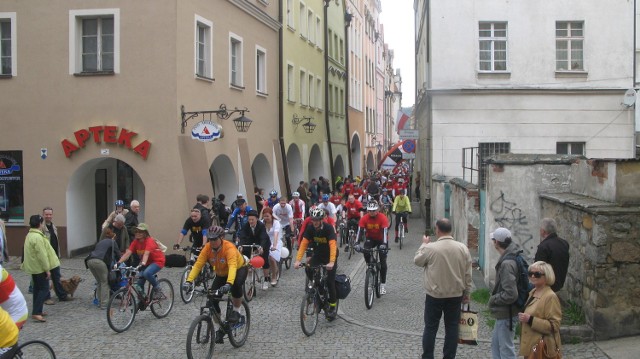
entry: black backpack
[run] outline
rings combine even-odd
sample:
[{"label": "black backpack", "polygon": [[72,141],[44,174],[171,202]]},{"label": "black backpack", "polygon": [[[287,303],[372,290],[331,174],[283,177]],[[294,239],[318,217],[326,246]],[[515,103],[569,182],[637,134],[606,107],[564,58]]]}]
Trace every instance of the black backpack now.
[{"label": "black backpack", "polygon": [[533,285],[529,282],[528,277],[528,269],[529,265],[526,261],[522,256],[523,250],[519,250],[516,254],[510,253],[505,256],[502,261],[509,260],[515,260],[518,269],[517,282],[518,297],[514,304],[518,307],[519,311],[523,311],[530,292],[533,288]]}]

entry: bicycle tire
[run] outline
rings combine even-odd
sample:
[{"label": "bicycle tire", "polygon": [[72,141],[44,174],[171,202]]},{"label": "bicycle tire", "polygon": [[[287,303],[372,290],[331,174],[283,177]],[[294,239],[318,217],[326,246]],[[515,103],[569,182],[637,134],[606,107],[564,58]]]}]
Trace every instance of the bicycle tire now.
[{"label": "bicycle tire", "polygon": [[189,328],[187,336],[186,347],[187,359],[205,358],[209,359],[212,358],[215,346],[215,330],[211,317],[204,315],[200,315],[193,320]]},{"label": "bicycle tire", "polygon": [[354,254],[355,250],[354,245],[355,247],[355,233],[351,235],[349,235],[349,250],[348,259],[351,259],[352,255]]},{"label": "bicycle tire", "polygon": [[303,333],[308,337],[314,334],[317,327],[319,311],[320,311],[318,300],[314,294],[306,292],[303,297],[300,310],[300,322]]},{"label": "bicycle tire", "polygon": [[155,297],[156,293],[155,292],[158,288],[162,291],[161,298],[157,300],[155,299],[151,301],[150,308],[153,315],[160,319],[166,317],[170,312],[173,306],[174,302],[174,292],[173,287],[171,283],[168,279],[163,278],[158,280],[158,285],[152,292],[151,297]]},{"label": "bicycle tire", "polygon": [[291,266],[293,253],[290,252],[290,253],[289,257],[286,258],[284,262],[286,269],[290,269]]},{"label": "bicycle tire", "polygon": [[137,312],[137,305],[138,307],[137,298],[133,294],[129,292],[128,287],[124,287],[115,292],[114,295],[110,297],[107,307],[106,314],[108,323],[111,329],[118,333],[121,333],[129,329],[133,323]]},{"label": "bicycle tire", "polygon": [[405,228],[404,224],[401,219],[401,221],[399,225],[399,249],[402,249],[402,243],[404,236],[405,232]]},{"label": "bicycle tire", "polygon": [[182,301],[186,304],[190,303],[193,300],[194,296],[195,290],[192,290],[188,292],[185,289],[184,283],[185,283],[191,271],[191,266],[187,266],[187,267],[183,272],[180,279],[180,296]]},{"label": "bicycle tire", "polygon": [[364,297],[365,301],[365,305],[368,310],[372,308],[375,289],[375,280],[374,275],[372,269],[367,268],[365,275]]},{"label": "bicycle tire", "polygon": [[379,270],[379,268],[380,262],[377,262],[375,271],[374,275],[375,291],[376,298],[380,298],[382,294],[381,293],[380,268]]},{"label": "bicycle tire", "polygon": [[246,302],[250,302],[254,297],[256,293],[256,276],[255,269],[251,268],[250,268],[248,273],[247,278],[243,284],[243,295]]},{"label": "bicycle tire", "polygon": [[228,336],[230,342],[233,347],[238,348],[244,345],[247,339],[249,333],[250,327],[250,312],[249,307],[247,303],[243,301],[241,307],[240,315],[244,317],[244,323],[239,323],[229,324],[230,328],[227,332]]},{"label": "bicycle tire", "polygon": [[33,340],[25,342],[19,345],[13,357],[11,358],[20,359],[36,358],[49,359],[56,359],[55,351],[53,349],[49,344],[41,340]]},{"label": "bicycle tire", "polygon": [[280,278],[282,274],[282,269],[283,261],[285,261],[281,258],[277,265],[278,274],[276,280],[279,283]]}]

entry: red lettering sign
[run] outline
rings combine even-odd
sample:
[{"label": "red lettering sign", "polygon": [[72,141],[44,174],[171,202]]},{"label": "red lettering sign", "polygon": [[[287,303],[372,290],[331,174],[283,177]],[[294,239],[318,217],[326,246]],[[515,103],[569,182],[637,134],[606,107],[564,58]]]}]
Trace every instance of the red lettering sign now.
[{"label": "red lettering sign", "polygon": [[98,144],[103,142],[121,145],[132,150],[146,160],[149,154],[151,144],[148,140],[144,140],[134,147],[132,144],[132,138],[138,134],[122,127],[118,133],[118,126],[93,126],[86,129],[81,129],[74,132],[74,135],[77,145],[68,139],[63,139],[61,144],[66,157],[69,158],[75,151],[85,147],[87,141],[92,137],[94,142]]}]

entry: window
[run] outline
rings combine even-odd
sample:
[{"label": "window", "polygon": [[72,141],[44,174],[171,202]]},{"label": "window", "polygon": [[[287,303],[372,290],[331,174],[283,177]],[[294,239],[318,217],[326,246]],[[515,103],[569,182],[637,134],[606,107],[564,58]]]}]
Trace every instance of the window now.
[{"label": "window", "polygon": [[295,102],[295,92],[294,71],[294,67],[292,64],[288,64],[287,67],[287,100],[291,102]]},{"label": "window", "polygon": [[69,45],[70,51],[70,74],[81,73],[119,73],[120,69],[119,55],[120,55],[119,9],[102,9],[98,10],[69,10],[70,20]]},{"label": "window", "polygon": [[584,25],[583,22],[572,22],[560,21],[556,23],[556,71],[584,71],[584,55],[583,48],[584,38],[583,29]]},{"label": "window", "polygon": [[293,0],[287,0],[287,5],[286,12],[287,10],[286,16],[287,22],[287,26],[291,28],[295,28],[294,16],[294,12],[295,10],[293,6]]},{"label": "window", "polygon": [[479,25],[479,71],[507,71],[507,22],[486,23],[482,22]]},{"label": "window", "polygon": [[212,22],[200,17],[196,15],[195,20],[195,73],[197,77],[209,79],[213,78],[212,55],[212,41],[211,30],[213,26]]},{"label": "window", "polygon": [[497,154],[510,153],[510,142],[497,142],[495,143],[479,143],[478,154],[478,162],[480,167],[479,174],[479,187],[484,189],[486,184],[486,164],[484,163],[486,159]]},{"label": "window", "polygon": [[335,101],[333,97],[333,87],[330,83],[329,87],[329,91],[328,89],[329,96],[327,100],[328,102],[328,110],[330,115],[333,115],[335,111],[334,107]]},{"label": "window", "polygon": [[299,23],[300,31],[300,36],[304,38],[307,38],[308,27],[307,26],[307,18],[306,7],[304,3],[300,2],[299,9],[299,19],[300,25]]},{"label": "window", "polygon": [[242,72],[243,62],[242,39],[236,35],[230,33],[230,84],[235,87],[243,87],[243,76]]},{"label": "window", "polygon": [[300,70],[299,78],[300,88],[300,103],[303,107],[308,105],[308,88],[306,72],[305,70]]},{"label": "window", "polygon": [[309,99],[308,103],[310,108],[314,108],[315,106],[315,99],[316,99],[315,95],[314,76],[315,75],[310,74],[308,75],[309,93]]},{"label": "window", "polygon": [[556,146],[556,153],[558,154],[581,155],[585,155],[585,142],[558,142]]},{"label": "window", "polygon": [[258,47],[256,50],[256,91],[260,93],[266,94],[267,90],[266,89],[266,50]]},{"label": "window", "polygon": [[24,164],[22,160],[22,151],[0,151],[0,212],[3,216],[3,220],[7,221],[8,216],[8,223],[24,223],[24,203],[23,182]]},{"label": "window", "polygon": [[323,89],[322,85],[322,81],[320,77],[319,77],[317,78],[316,79],[316,97],[317,95],[316,102],[316,107],[318,111],[321,111],[323,106],[323,92],[322,94]]},{"label": "window", "polygon": [[323,46],[322,42],[323,40],[322,36],[323,34],[322,26],[321,21],[319,16],[317,16],[316,19],[316,38],[317,36],[316,42],[316,46],[321,49]]},{"label": "window", "polygon": [[17,46],[16,41],[16,12],[12,13],[0,13],[0,75],[15,76],[17,75],[16,66],[17,62],[16,55]]},{"label": "window", "polygon": [[309,9],[307,18],[308,30],[308,38],[310,43],[315,44],[316,40],[316,35],[315,37],[316,32],[316,28],[314,25],[314,13],[310,10]]}]

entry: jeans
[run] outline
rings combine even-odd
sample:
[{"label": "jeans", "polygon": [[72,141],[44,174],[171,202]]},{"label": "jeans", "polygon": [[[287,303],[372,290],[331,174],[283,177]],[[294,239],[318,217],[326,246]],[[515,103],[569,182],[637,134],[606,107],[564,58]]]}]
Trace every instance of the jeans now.
[{"label": "jeans", "polygon": [[[491,347],[493,359],[516,359],[516,354],[514,344],[514,335],[518,317],[514,316],[509,319],[496,319],[495,325],[493,330]],[[513,327],[513,330],[509,329]]]},{"label": "jeans", "polygon": [[33,306],[32,315],[41,315],[43,312],[43,306],[49,292],[49,282],[45,272],[37,274],[32,274],[33,288]]},{"label": "jeans", "polygon": [[425,325],[422,342],[423,350],[422,359],[434,359],[435,340],[438,329],[441,316],[444,312],[445,335],[443,353],[443,359],[452,359],[456,357],[458,339],[459,323],[461,312],[462,296],[449,298],[435,298],[426,294],[424,317]]},{"label": "jeans", "polygon": [[137,283],[144,291],[144,285],[147,279],[151,285],[155,288],[158,284],[158,283],[154,275],[162,269],[156,263],[152,263],[147,265],[140,275],[140,277]]},{"label": "jeans", "polygon": [[[67,293],[66,292],[63,288],[60,282],[61,278],[60,266],[57,267],[50,270],[51,276],[51,280],[53,284],[54,291],[59,299],[63,300],[67,297]],[[47,288],[47,295],[45,299],[50,299],[51,297],[50,291]]]}]

